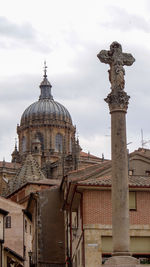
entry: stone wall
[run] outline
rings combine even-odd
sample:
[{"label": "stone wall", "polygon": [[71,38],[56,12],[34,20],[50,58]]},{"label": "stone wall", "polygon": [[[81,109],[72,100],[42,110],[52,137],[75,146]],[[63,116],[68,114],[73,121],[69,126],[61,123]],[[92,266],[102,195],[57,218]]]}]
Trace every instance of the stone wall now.
[{"label": "stone wall", "polygon": [[44,190],[40,192],[39,191],[38,206],[38,259],[39,265],[37,266],[62,266],[65,262],[65,248],[64,225],[64,214],[62,208],[63,203],[62,200],[60,192],[58,188],[53,188],[55,189],[48,190]]}]

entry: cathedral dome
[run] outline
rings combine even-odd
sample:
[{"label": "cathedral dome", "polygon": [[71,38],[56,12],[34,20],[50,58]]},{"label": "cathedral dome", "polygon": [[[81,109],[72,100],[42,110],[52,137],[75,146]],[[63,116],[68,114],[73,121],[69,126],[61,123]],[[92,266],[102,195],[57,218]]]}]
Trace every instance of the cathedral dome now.
[{"label": "cathedral dome", "polygon": [[70,115],[67,109],[61,104],[57,102],[52,99],[39,99],[39,101],[37,101],[30,105],[24,112],[21,118],[21,125],[28,122],[32,120],[53,120],[57,120],[72,124],[72,120]]},{"label": "cathedral dome", "polygon": [[45,121],[49,124],[53,123],[54,121],[72,124],[72,120],[70,115],[67,109],[61,104],[55,101],[54,100],[52,95],[51,94],[51,85],[47,78],[46,72],[46,68],[45,67],[44,78],[40,85],[41,93],[38,101],[37,101],[33,103],[26,109],[22,115],[21,120],[20,126],[21,126],[33,123],[31,122],[41,121]]}]

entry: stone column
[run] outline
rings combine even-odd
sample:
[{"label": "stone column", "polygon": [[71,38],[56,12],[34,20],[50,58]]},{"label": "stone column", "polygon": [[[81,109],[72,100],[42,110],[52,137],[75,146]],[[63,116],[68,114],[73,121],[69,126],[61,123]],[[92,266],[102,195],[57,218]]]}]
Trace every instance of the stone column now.
[{"label": "stone column", "polygon": [[111,117],[111,144],[112,166],[112,224],[113,246],[113,255],[130,255],[129,250],[129,204],[128,181],[128,165],[126,143],[126,119],[127,103],[129,98],[125,92],[122,92],[122,96],[116,99],[112,93],[107,97],[106,101],[109,105]]},{"label": "stone column", "polygon": [[106,263],[111,265],[132,264],[137,264],[137,260],[130,256],[129,247],[129,203],[128,180],[128,163],[127,158],[126,135],[126,113],[127,111],[129,98],[130,98],[124,90],[125,82],[124,78],[125,72],[123,65],[131,66],[135,60],[131,54],[123,53],[121,45],[117,42],[113,42],[110,47],[110,51],[103,50],[97,55],[101,62],[105,63],[110,65],[109,74],[109,78],[111,85],[111,92],[105,100],[109,106],[111,117],[111,144],[112,166],[112,225],[113,247],[113,257],[109,259]]}]

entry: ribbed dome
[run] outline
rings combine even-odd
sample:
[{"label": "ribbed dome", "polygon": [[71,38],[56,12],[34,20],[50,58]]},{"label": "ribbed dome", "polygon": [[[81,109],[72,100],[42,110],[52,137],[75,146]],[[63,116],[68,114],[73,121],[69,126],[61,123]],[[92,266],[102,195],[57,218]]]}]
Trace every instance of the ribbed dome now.
[{"label": "ribbed dome", "polygon": [[46,66],[45,64],[44,76],[43,80],[40,85],[41,94],[40,95],[39,100],[30,105],[24,112],[21,118],[21,122],[20,125],[27,124],[30,122],[37,120],[46,120],[50,122],[51,121],[53,122],[54,120],[61,121],[63,122],[72,124],[72,120],[70,115],[68,111],[64,106],[57,102],[53,100],[53,97],[51,93],[51,85],[47,78],[46,70]]},{"label": "ribbed dome", "polygon": [[40,120],[48,119],[53,120],[59,120],[68,123],[72,124],[72,120],[70,115],[68,111],[64,106],[57,102],[52,99],[40,99],[40,100],[35,102],[28,107],[24,112],[21,118],[21,125],[30,121],[33,119]]}]

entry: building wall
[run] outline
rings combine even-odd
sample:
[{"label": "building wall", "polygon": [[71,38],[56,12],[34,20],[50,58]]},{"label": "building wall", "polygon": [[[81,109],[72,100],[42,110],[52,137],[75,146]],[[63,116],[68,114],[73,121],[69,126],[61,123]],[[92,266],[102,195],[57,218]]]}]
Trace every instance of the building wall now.
[{"label": "building wall", "polygon": [[1,208],[5,209],[9,212],[8,216],[11,216],[11,228],[5,228],[5,241],[4,246],[7,247],[8,247],[23,257],[23,253],[24,249],[23,247],[24,243],[23,238],[23,214],[22,210],[24,207],[13,202],[12,201],[1,198],[0,199],[0,204]]},{"label": "building wall", "polygon": [[11,196],[10,199],[13,201],[24,205],[24,207],[26,207],[30,193],[33,193],[38,192],[44,189],[46,189],[52,186],[48,185],[34,184],[27,184],[27,185]]},{"label": "building wall", "polygon": [[[84,236],[85,258],[85,266],[90,267],[92,266],[97,267],[101,265],[103,253],[112,253],[112,222],[111,215],[112,217],[111,198],[111,191],[109,190],[97,191],[99,190],[85,190],[83,193],[83,220]],[[131,247],[131,253],[136,254],[141,253],[150,254],[150,247],[147,249],[150,244],[150,208],[149,210],[150,202],[150,191],[136,191],[135,195],[136,199],[134,210],[130,210],[130,225]]]},{"label": "building wall", "polygon": [[[106,190],[102,191],[95,190],[85,190],[83,194],[83,222],[85,225],[88,224],[105,224],[110,225],[112,222],[112,217],[111,196],[111,191]],[[136,191],[136,209],[130,211],[130,224],[138,224],[142,225],[149,224],[150,222],[150,208],[149,210],[150,202],[150,191]]]},{"label": "building wall", "polygon": [[24,266],[27,267],[29,266],[29,259],[28,252],[31,251],[32,251],[32,234],[33,230],[31,221],[29,219],[25,214],[24,216],[24,239],[25,253],[25,257]]},{"label": "building wall", "polygon": [[137,157],[137,159],[135,156],[135,159],[130,160],[129,165],[129,170],[133,170],[133,175],[144,175],[145,177],[147,170],[149,173],[150,176],[150,163],[149,159],[148,159],[144,161],[141,159]]},{"label": "building wall", "polygon": [[[44,154],[43,163],[45,162],[44,157],[46,160],[49,159],[52,161],[55,161],[55,157],[54,160],[52,156],[50,150],[56,150],[55,147],[55,138],[58,133],[59,133],[65,138],[65,142],[63,142],[63,146],[65,143],[65,153],[71,153],[71,137],[74,142],[75,134],[75,129],[72,125],[68,124],[67,127],[64,122],[56,121],[50,123],[54,125],[48,125],[48,123],[45,119],[45,121],[41,120],[42,121],[38,123],[34,123],[34,121],[32,121],[32,128],[30,127],[25,128],[27,127],[18,126],[19,147],[19,151],[21,155],[28,153],[29,151],[32,152],[32,143],[35,138],[37,133],[41,133],[43,137],[44,149]],[[24,151],[23,152],[23,148],[22,141],[25,136],[26,143],[26,147]],[[50,156],[51,154],[51,158],[49,158]]]},{"label": "building wall", "polygon": [[82,220],[81,201],[80,204],[76,210],[72,211],[71,225],[71,229],[72,251],[72,255],[73,267],[82,267],[83,265],[83,237],[82,224]]},{"label": "building wall", "polygon": [[137,191],[136,194],[136,210],[130,211],[130,224],[144,225],[148,224],[149,226],[150,222],[150,208],[149,210],[150,204],[150,191]]},{"label": "building wall", "polygon": [[111,191],[106,190],[104,191],[85,190],[83,194],[83,224],[98,224],[96,223],[105,224],[111,224],[112,220],[112,216],[111,199]]},{"label": "building wall", "polygon": [[[110,225],[94,224],[91,224],[84,226],[84,236],[85,258],[85,265],[86,267],[90,267],[92,266],[97,267],[101,266],[102,262],[102,256],[106,254],[111,254],[112,252],[112,226]],[[133,255],[137,255],[142,253],[145,254],[150,254],[150,226],[148,225],[143,226],[139,225],[132,225],[130,228],[130,250]]]},{"label": "building wall", "polygon": [[54,188],[50,190],[44,190],[38,193],[39,197],[38,198],[38,262],[39,266],[52,266],[49,264],[53,264],[53,266],[63,266],[64,263],[65,265],[65,249],[64,218],[64,214],[62,209],[63,201],[63,200],[60,193],[59,188]]}]

